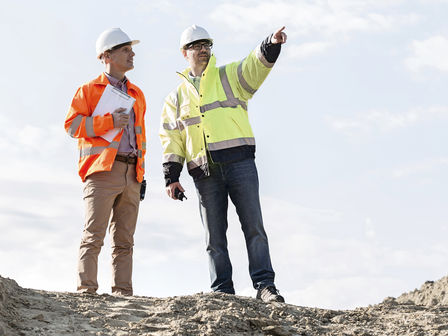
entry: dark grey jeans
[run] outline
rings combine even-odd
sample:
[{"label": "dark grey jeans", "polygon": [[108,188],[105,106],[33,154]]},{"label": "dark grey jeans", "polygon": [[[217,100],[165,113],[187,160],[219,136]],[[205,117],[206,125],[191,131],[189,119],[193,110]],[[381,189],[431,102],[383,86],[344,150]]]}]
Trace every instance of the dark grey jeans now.
[{"label": "dark grey jeans", "polygon": [[206,248],[209,258],[209,266],[211,281],[211,287],[213,291],[235,294],[232,278],[232,267],[228,253],[226,232],[228,227],[227,216],[229,195],[236,209],[245,238],[249,261],[249,272],[255,289],[274,284],[275,275],[271,263],[267,236],[264,230],[259,195],[259,186],[257,170],[253,158],[225,164],[210,164],[210,177],[203,178],[195,182],[199,199],[200,213],[206,236]]}]

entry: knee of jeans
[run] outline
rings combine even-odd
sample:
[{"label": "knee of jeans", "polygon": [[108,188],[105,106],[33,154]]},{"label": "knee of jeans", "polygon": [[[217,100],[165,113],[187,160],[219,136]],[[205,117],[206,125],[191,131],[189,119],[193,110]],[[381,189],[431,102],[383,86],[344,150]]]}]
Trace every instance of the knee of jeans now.
[{"label": "knee of jeans", "polygon": [[242,229],[246,238],[246,239],[250,239],[259,238],[263,239],[263,240],[267,238],[266,232],[265,231],[263,225],[250,225],[248,226],[242,227]]},{"label": "knee of jeans", "polygon": [[206,249],[207,253],[216,254],[228,253],[227,252],[227,244],[223,242],[213,243],[214,242],[209,242],[206,247]]}]

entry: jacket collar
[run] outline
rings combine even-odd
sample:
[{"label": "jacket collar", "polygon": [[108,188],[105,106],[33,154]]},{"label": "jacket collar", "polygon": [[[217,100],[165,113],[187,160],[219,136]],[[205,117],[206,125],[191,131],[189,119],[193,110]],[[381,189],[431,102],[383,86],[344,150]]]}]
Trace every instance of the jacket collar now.
[{"label": "jacket collar", "polygon": [[[93,80],[93,84],[105,86],[108,84],[110,84],[108,79],[104,72],[102,74],[95,79]],[[132,90],[137,91],[137,89],[135,85],[131,83],[129,79],[127,77],[126,85],[128,90]]]},{"label": "jacket collar", "polygon": [[[216,68],[216,57],[212,54],[207,65],[207,66],[204,71],[203,74],[206,74],[209,70],[210,69]],[[191,69],[192,68],[188,67],[181,73],[180,74],[184,76],[188,80]]]}]

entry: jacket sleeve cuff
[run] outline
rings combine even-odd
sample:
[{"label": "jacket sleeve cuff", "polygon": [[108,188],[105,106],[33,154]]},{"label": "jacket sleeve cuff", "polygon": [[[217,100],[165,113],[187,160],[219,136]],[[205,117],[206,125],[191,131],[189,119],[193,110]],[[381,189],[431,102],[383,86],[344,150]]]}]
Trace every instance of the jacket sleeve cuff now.
[{"label": "jacket sleeve cuff", "polygon": [[169,186],[171,184],[179,181],[180,174],[182,170],[183,166],[183,165],[177,162],[165,162],[167,163],[163,163],[163,170],[165,181],[165,186]]},{"label": "jacket sleeve cuff", "polygon": [[280,53],[281,49],[281,45],[280,43],[276,44],[271,44],[271,39],[273,34],[270,34],[266,39],[261,42],[260,48],[261,52],[265,58],[269,63],[275,63]]}]

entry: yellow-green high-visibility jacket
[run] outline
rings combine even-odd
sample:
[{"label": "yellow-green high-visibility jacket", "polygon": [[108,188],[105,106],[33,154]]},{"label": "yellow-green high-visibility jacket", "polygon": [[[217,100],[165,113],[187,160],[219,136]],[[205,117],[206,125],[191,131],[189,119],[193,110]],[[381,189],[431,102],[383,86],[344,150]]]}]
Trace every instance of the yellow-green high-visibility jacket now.
[{"label": "yellow-green high-visibility jacket", "polygon": [[247,103],[264,81],[274,64],[267,61],[259,46],[240,62],[234,62],[218,68],[215,64],[217,59],[212,55],[206,68],[202,74],[199,91],[195,87],[189,79],[190,68],[179,74],[182,80],[181,84],[170,94],[166,97],[161,118],[160,137],[163,148],[163,163],[177,162],[181,165],[186,161],[189,173],[194,177],[201,175],[208,175],[208,150],[213,161],[224,162],[226,157],[225,153],[233,153],[240,148],[251,146],[255,149],[255,140],[248,118]]}]

